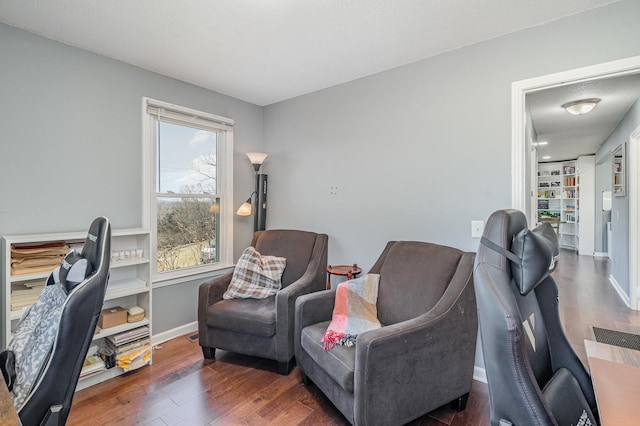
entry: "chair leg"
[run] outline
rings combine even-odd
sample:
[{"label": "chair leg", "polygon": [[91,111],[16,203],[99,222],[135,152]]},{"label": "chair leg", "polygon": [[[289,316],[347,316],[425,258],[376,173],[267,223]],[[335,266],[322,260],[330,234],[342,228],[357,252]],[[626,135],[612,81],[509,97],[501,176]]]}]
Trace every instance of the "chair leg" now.
[{"label": "chair leg", "polygon": [[462,411],[465,410],[467,403],[469,395],[469,393],[467,393],[450,402],[450,407],[458,411]]},{"label": "chair leg", "polygon": [[305,386],[309,386],[313,383],[312,382],[304,372],[300,371],[301,375],[301,381]]},{"label": "chair leg", "polygon": [[284,375],[288,375],[291,370],[293,366],[294,361],[292,358],[291,360],[284,362],[278,362],[278,370],[279,374]]},{"label": "chair leg", "polygon": [[202,346],[203,355],[205,359],[215,359],[215,348],[207,347]]}]

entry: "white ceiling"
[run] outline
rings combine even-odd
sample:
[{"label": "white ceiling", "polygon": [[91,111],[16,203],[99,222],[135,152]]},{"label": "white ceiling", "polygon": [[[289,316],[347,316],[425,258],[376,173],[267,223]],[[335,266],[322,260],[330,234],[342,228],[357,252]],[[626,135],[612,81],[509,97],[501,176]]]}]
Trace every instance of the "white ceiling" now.
[{"label": "white ceiling", "polygon": [[262,106],[349,81],[432,56],[611,3],[616,0],[292,0],[52,0],[46,1],[0,0],[0,21],[53,39]]},{"label": "white ceiling", "polygon": [[[559,161],[576,158],[581,155],[594,154],[617,126],[629,109],[640,96],[640,73],[624,76],[604,78],[567,85],[532,93],[526,95],[526,103],[531,115],[532,121],[537,134],[537,142],[546,141],[549,145],[537,147],[539,161]],[[600,98],[601,100],[592,112],[579,116],[571,115],[560,106],[564,103],[589,98]],[[543,159],[547,155],[552,158]]]}]

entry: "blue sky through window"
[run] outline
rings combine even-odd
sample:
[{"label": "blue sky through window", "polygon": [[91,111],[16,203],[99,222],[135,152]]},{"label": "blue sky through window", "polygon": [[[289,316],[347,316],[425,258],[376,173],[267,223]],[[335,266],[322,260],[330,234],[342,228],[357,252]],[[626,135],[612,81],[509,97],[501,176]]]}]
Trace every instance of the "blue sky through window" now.
[{"label": "blue sky through window", "polygon": [[216,193],[216,132],[214,132],[170,123],[159,121],[158,143],[157,192],[166,193]]}]

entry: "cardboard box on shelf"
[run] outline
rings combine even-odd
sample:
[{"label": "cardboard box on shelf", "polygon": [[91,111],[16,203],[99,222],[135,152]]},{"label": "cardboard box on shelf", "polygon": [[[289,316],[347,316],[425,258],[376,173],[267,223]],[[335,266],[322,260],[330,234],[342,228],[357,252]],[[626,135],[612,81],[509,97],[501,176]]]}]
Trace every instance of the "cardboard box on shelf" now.
[{"label": "cardboard box on shelf", "polygon": [[104,329],[116,326],[127,323],[127,309],[118,306],[116,307],[110,308],[102,310],[99,322],[99,327]]}]

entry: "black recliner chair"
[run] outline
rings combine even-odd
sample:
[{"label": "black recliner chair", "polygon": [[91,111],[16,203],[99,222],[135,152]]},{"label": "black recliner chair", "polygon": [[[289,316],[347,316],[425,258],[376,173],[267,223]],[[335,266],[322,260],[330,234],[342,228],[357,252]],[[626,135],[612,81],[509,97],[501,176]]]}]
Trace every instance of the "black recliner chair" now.
[{"label": "black recliner chair", "polygon": [[550,274],[555,268],[558,255],[558,240],[555,232],[547,222],[532,230],[528,230],[525,215],[517,210],[501,210],[493,213],[488,219],[475,261],[474,279],[485,367],[489,389],[491,409],[491,424],[495,426],[518,425],[596,425],[596,401],[590,377],[569,343],[562,328],[559,315],[557,286]]},{"label": "black recliner chair", "polygon": [[[96,327],[103,303],[109,275],[111,229],[108,219],[99,216],[91,225],[81,254],[69,253],[58,270],[54,271],[47,281],[47,286],[55,285],[57,280],[61,285],[62,291],[56,289],[57,305],[54,309],[59,309],[59,321],[51,321],[51,328],[56,327],[50,351],[43,354],[43,359],[38,361],[39,371],[34,378],[33,385],[28,387],[20,386],[20,369],[23,363],[32,363],[35,351],[23,356],[18,353],[3,352],[2,372],[11,389],[21,422],[25,425],[64,425],[68,417],[79,376]],[[84,259],[81,263],[88,275],[83,274],[79,280],[71,279],[71,264]],[[18,326],[18,330],[25,330],[20,324],[34,319],[27,314]],[[17,339],[15,334],[8,349],[21,346],[12,344]],[[31,347],[38,344],[38,337],[30,341]],[[15,366],[10,364],[12,359],[16,360]],[[16,395],[20,388],[20,397]],[[42,294],[38,302],[43,299]]]}]

